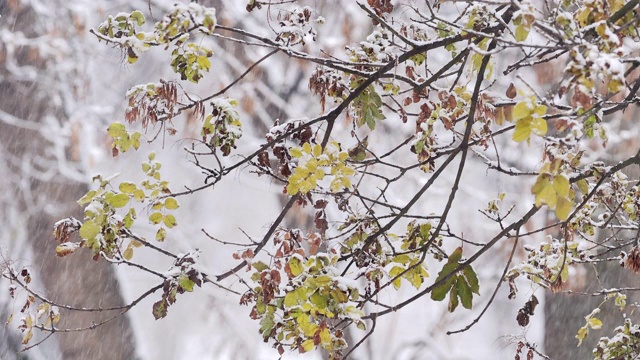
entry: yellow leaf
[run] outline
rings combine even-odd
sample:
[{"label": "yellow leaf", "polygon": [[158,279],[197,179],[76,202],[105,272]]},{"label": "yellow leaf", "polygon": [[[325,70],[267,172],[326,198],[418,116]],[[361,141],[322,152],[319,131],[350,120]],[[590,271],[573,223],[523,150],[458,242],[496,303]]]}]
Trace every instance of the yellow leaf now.
[{"label": "yellow leaf", "polygon": [[308,153],[306,154],[311,154],[312,151],[311,146],[309,143],[304,143],[302,148],[303,152]]},{"label": "yellow leaf", "polygon": [[588,320],[588,324],[592,329],[597,330],[601,328],[603,324],[602,321],[597,318],[593,317]]},{"label": "yellow leaf", "polygon": [[582,342],[586,337],[588,334],[588,328],[586,327],[581,327],[578,332],[576,336],[579,342],[578,343],[578,348],[582,343]]},{"label": "yellow leaf", "polygon": [[328,329],[329,328],[325,328],[321,330],[319,335],[320,337],[321,342],[323,345],[327,345],[331,343],[331,335]]},{"label": "yellow leaf", "polygon": [[542,116],[546,114],[547,110],[547,106],[545,105],[539,105],[535,107],[534,112],[536,114],[540,116]]},{"label": "yellow leaf", "polygon": [[611,80],[608,84],[607,88],[610,93],[616,93],[620,91],[624,88],[624,84],[621,81],[617,80]]},{"label": "yellow leaf", "polygon": [[284,304],[286,308],[290,308],[297,305],[298,303],[298,297],[295,291],[291,291],[285,295],[284,302]]},{"label": "yellow leaf", "polygon": [[315,172],[318,166],[318,162],[315,158],[311,158],[306,164],[306,166],[307,170],[311,173]]},{"label": "yellow leaf", "polygon": [[123,258],[128,261],[132,259],[133,255],[133,251],[132,247],[127,247],[125,251],[123,253]]},{"label": "yellow leaf", "polygon": [[539,207],[543,204],[547,204],[552,210],[554,208],[557,202],[557,195],[555,191],[552,186],[546,186],[537,194],[536,199],[536,206]]},{"label": "yellow leaf", "polygon": [[497,125],[501,126],[503,125],[505,120],[505,116],[504,109],[501,107],[500,107],[496,109],[495,114],[495,122]]},{"label": "yellow leaf", "polygon": [[394,280],[393,281],[393,285],[395,289],[399,289],[401,286],[401,278],[397,276],[402,273],[405,269],[397,266],[395,266],[389,271],[389,275],[391,279],[396,279]]},{"label": "yellow leaf", "polygon": [[119,122],[114,122],[109,126],[107,130],[109,134],[112,138],[122,137],[122,136],[126,135],[126,129],[125,125]]},{"label": "yellow leaf", "polygon": [[120,191],[127,194],[132,194],[137,188],[135,184],[130,182],[122,182],[119,186]]},{"label": "yellow leaf", "polygon": [[302,273],[304,269],[300,260],[296,257],[292,257],[289,262],[288,264],[291,271],[292,276],[295,277]]},{"label": "yellow leaf", "polygon": [[25,334],[23,337],[22,342],[23,345],[29,344],[28,343],[31,339],[33,337],[33,333],[32,329],[29,329]]},{"label": "yellow leaf", "polygon": [[292,195],[296,195],[299,191],[299,184],[295,184],[290,182],[287,186],[286,188],[287,192],[287,194]]},{"label": "yellow leaf", "polygon": [[546,135],[548,129],[547,128],[547,123],[543,118],[537,117],[532,120],[530,125],[533,132],[535,134],[539,136],[543,136]]},{"label": "yellow leaf", "polygon": [[179,205],[176,199],[172,197],[170,197],[165,200],[164,206],[166,209],[173,210],[177,209],[179,206]]},{"label": "yellow leaf", "polygon": [[159,212],[153,212],[149,217],[149,221],[154,224],[158,224],[162,221],[163,217],[161,213]]},{"label": "yellow leaf", "polygon": [[558,175],[554,177],[553,184],[554,189],[558,196],[564,197],[568,196],[570,188],[570,186],[569,182],[566,177],[562,175]]},{"label": "yellow leaf", "polygon": [[295,158],[298,158],[302,156],[302,151],[298,148],[291,148],[290,151],[291,156]]},{"label": "yellow leaf", "polygon": [[515,38],[516,41],[519,42],[525,41],[529,34],[529,29],[523,25],[521,24],[516,27]]},{"label": "yellow leaf", "polygon": [[512,139],[517,142],[521,142],[529,138],[532,130],[531,127],[531,117],[526,118],[517,120],[515,130]]},{"label": "yellow leaf", "polygon": [[302,348],[304,349],[304,353],[305,352],[311,351],[314,347],[315,346],[314,341],[313,339],[306,339],[302,344]]},{"label": "yellow leaf", "polygon": [[145,197],[144,191],[143,191],[139,189],[137,190],[135,190],[133,194],[136,201],[142,201],[146,198]]},{"label": "yellow leaf", "polygon": [[584,195],[588,194],[589,190],[589,187],[587,181],[584,179],[582,179],[577,182],[577,185],[579,189]]},{"label": "yellow leaf", "polygon": [[563,197],[558,197],[557,199],[556,214],[559,220],[564,221],[568,218],[572,208],[572,204],[567,198]]},{"label": "yellow leaf", "polygon": [[166,238],[167,233],[165,228],[159,228],[156,234],[156,240],[160,242],[164,241]]},{"label": "yellow leaf", "polygon": [[127,205],[129,201],[129,196],[126,194],[121,194],[123,193],[112,196],[106,202],[115,208],[119,208],[123,207]]},{"label": "yellow leaf", "polygon": [[537,194],[550,184],[550,175],[546,173],[541,173],[538,177],[535,184],[533,185],[531,190],[532,194]]},{"label": "yellow leaf", "polygon": [[516,104],[513,110],[512,116],[513,116],[512,120],[519,120],[528,117],[532,114],[533,110],[530,107],[528,102],[524,101],[517,104]]},{"label": "yellow leaf", "polygon": [[410,272],[406,278],[416,289],[419,289],[423,282],[423,277],[422,277],[420,272],[420,268],[418,268],[417,271],[413,271],[412,270],[413,274]]},{"label": "yellow leaf", "polygon": [[79,230],[79,233],[80,237],[86,240],[90,240],[94,238],[101,230],[101,226],[96,223],[96,222],[92,220],[88,220],[83,224]]},{"label": "yellow leaf", "polygon": [[315,157],[319,157],[322,153],[322,146],[319,144],[315,144],[313,148],[313,154]]}]

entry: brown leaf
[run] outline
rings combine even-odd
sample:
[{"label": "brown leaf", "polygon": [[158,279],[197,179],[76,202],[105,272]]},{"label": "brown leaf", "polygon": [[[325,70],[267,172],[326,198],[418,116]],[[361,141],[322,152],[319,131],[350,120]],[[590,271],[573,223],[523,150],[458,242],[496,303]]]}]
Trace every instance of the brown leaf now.
[{"label": "brown leaf", "polygon": [[323,209],[327,207],[328,201],[323,199],[320,199],[315,202],[314,207],[316,209]]},{"label": "brown leaf", "polygon": [[153,304],[152,311],[153,315],[156,320],[163,318],[167,315],[167,309],[168,305],[165,299],[162,299],[157,302]]},{"label": "brown leaf", "polygon": [[527,314],[521,309],[518,312],[516,319],[519,325],[519,326],[524,327],[528,325],[530,320],[530,316]]},{"label": "brown leaf", "polygon": [[510,99],[512,99],[516,97],[517,93],[517,91],[513,83],[510,83],[510,84],[507,90],[506,91],[506,96]]}]

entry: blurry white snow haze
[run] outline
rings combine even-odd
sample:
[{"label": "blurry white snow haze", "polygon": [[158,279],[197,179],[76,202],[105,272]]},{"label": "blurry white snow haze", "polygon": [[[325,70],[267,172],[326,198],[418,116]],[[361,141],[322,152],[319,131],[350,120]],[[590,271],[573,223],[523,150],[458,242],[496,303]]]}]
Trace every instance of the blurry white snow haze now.
[{"label": "blurry white snow haze", "polygon": [[[298,1],[270,1],[80,0],[0,0],[0,252],[4,264],[20,274],[39,297],[0,279],[0,319],[11,323],[0,328],[0,359],[323,359],[329,356],[325,350],[303,353],[287,347],[282,355],[260,334],[261,322],[250,318],[253,304],[240,305],[240,296],[256,285],[250,264],[218,282],[215,277],[234,268],[244,259],[270,264],[278,248],[271,241],[254,260],[244,251],[261,241],[290,199],[294,189],[279,179],[260,173],[248,162],[233,169],[212,186],[189,195],[177,196],[179,207],[164,205],[176,219],[177,227],[166,225],[166,240],[157,243],[158,225],[146,220],[156,211],[149,202],[135,203],[137,219],[129,231],[173,255],[198,257],[192,269],[212,280],[179,295],[162,319],[156,320],[152,308],[162,297],[161,279],[181,272],[175,258],[143,246],[131,248],[134,266],[93,260],[89,249],[58,258],[52,231],[57,221],[73,216],[83,222],[83,208],[75,202],[100,184],[97,174],[110,181],[109,189],[152,180],[144,164],[162,164],[157,170],[174,194],[215,182],[221,168],[233,166],[265,143],[267,134],[277,137],[291,121],[309,121],[338,106],[329,95],[323,105],[308,83],[322,65],[304,58],[368,60],[357,72],[373,72],[403,53],[386,51],[402,41],[400,34],[372,21],[369,4],[394,4],[392,13],[375,15],[406,22],[435,9],[418,1]],[[534,284],[522,276],[513,282],[519,288],[512,300],[507,282],[492,296],[507,266],[523,273],[535,272],[525,260],[542,245],[561,237],[555,211],[545,206],[518,231],[526,234],[512,253],[515,230],[472,264],[481,285],[471,308],[448,312],[449,297],[437,303],[427,294],[396,311],[392,309],[431,285],[444,265],[430,252],[423,263],[429,275],[415,287],[403,277],[400,288],[385,287],[363,308],[364,313],[390,312],[364,321],[366,331],[350,325],[344,336],[351,346],[368,337],[349,357],[353,359],[513,359],[520,341],[542,353],[583,358],[624,316],[615,307],[603,309],[598,318],[611,320],[607,332],[594,327],[577,354],[575,335],[590,313],[612,290],[578,307],[583,298],[551,295],[547,283]],[[545,138],[529,131],[531,138],[517,143],[511,135],[487,137],[484,146],[470,147],[461,176],[457,158],[410,208],[411,217],[401,218],[388,232],[401,239],[412,220],[423,223],[448,211],[438,252],[451,255],[460,245],[467,259],[508,225],[526,215],[536,201],[531,189],[544,162]],[[354,215],[372,211],[384,225],[426,185],[464,135],[464,115],[455,136],[444,122],[416,122],[424,97],[410,105],[407,123],[396,109],[413,91],[394,97],[391,90],[383,97],[382,116],[372,126],[353,123],[358,114],[345,109],[335,120],[329,144],[322,155],[300,154],[297,164],[346,151],[366,137],[370,153],[385,154],[383,165],[357,168],[378,175],[351,179],[362,198],[343,195]],[[204,7],[215,9],[189,20],[197,23],[209,15],[218,27],[208,36],[197,36],[195,44],[213,51],[198,83],[182,79],[171,66],[171,51],[159,46],[145,49],[144,36],[128,38],[131,53],[99,39],[99,25],[139,11],[146,19],[145,32],[178,6],[196,13]],[[172,83],[182,105],[234,86],[205,104],[237,115],[243,125],[226,129],[240,137],[228,156],[198,157],[203,124],[192,108],[161,124],[126,123],[131,113],[128,96]],[[506,75],[502,72],[521,57],[519,50],[505,47],[491,61],[494,73],[486,77],[482,86],[492,86],[481,104],[488,113],[496,109],[490,101],[512,105],[543,97],[549,109],[557,91],[546,84],[556,84],[574,66],[565,54],[542,68],[526,67]],[[637,152],[637,107],[631,105],[622,116],[595,125],[606,130],[608,144],[596,134],[582,162],[603,161],[602,171]],[[89,328],[114,316],[114,320],[90,330],[60,332],[25,352],[16,353],[50,335],[36,330],[28,345],[21,345],[26,332],[16,329],[30,311],[22,312],[24,303],[41,304],[45,298],[53,302],[61,313],[60,329]],[[415,74],[406,73],[403,66],[383,80],[392,85],[393,75],[417,86],[465,50],[478,57],[470,63],[491,52],[483,45],[464,40],[454,51],[441,49],[413,61]],[[618,44],[624,54],[602,54],[596,46],[581,53],[586,64],[622,77],[631,64],[639,65],[637,42]],[[482,33],[483,28],[464,28],[463,20],[484,6],[494,10],[506,2],[439,1],[439,16],[461,24],[462,30],[442,23],[441,31]],[[619,275],[595,279],[596,266],[575,264],[566,271],[576,280],[561,290],[594,292],[623,285]],[[305,207],[295,203],[279,225],[305,234],[317,232],[315,200],[335,198],[321,195]],[[340,255],[344,217],[335,204],[326,208],[328,227],[318,254]],[[357,289],[361,296],[374,290],[365,286],[364,269],[342,262],[331,275],[340,289]],[[140,132],[140,149],[114,152],[107,129],[114,121],[126,124],[127,132]],[[465,69],[432,84],[431,99],[459,80],[459,95],[473,92],[476,75]],[[426,170],[415,166],[420,159],[409,147],[427,146],[421,137],[432,131],[442,153]],[[282,36],[293,42],[271,55],[273,46],[253,46],[262,40],[223,28],[237,28],[283,45]],[[517,315],[534,294],[539,304],[525,326],[518,325]],[[575,252],[590,249],[589,241],[599,236],[578,231],[575,236]],[[514,17],[527,13],[529,5],[545,12],[544,1],[522,0]],[[108,311],[69,311],[59,305],[95,309],[116,307],[135,302],[135,307]],[[544,45],[547,34],[538,28],[524,42]],[[509,216],[502,224],[491,219],[491,203]],[[405,33],[437,31],[417,20]],[[447,335],[472,323],[492,298],[492,304],[473,327],[463,332]],[[327,125],[314,125],[311,136],[320,144]],[[311,21],[297,27],[296,18],[307,5]],[[485,124],[477,118],[472,133],[480,138]],[[564,266],[560,249],[549,268]],[[378,245],[390,253],[392,235]],[[521,93],[504,96],[513,82]],[[460,183],[451,206],[452,183]],[[330,82],[334,71],[315,78]],[[101,211],[89,200],[84,210]],[[274,169],[278,168],[276,156],[268,149]],[[486,27],[501,26],[497,20],[487,20]],[[638,178],[638,170],[628,171],[630,179]],[[390,151],[403,142],[406,151]],[[57,251],[76,251],[72,244]],[[154,286],[158,290],[136,301]],[[443,117],[453,109],[438,108]],[[549,125],[549,134],[563,131]],[[604,32],[614,43],[618,36]],[[346,77],[334,84],[349,84]],[[421,39],[414,46],[433,40]],[[118,219],[126,221],[126,210]]]}]

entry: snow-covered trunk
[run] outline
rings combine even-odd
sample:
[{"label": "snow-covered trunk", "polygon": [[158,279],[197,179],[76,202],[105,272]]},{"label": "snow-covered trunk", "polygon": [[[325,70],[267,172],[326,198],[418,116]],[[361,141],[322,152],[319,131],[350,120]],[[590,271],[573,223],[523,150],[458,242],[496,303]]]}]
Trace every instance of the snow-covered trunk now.
[{"label": "snow-covered trunk", "polygon": [[[69,76],[74,70],[74,59],[60,59],[65,49],[74,48],[63,43],[77,41],[65,37],[73,33],[74,28],[67,25],[66,34],[55,33],[55,29],[64,23],[73,24],[72,13],[62,3],[9,1],[0,3],[0,142],[2,152],[0,158],[2,198],[0,202],[0,220],[5,228],[0,234],[1,253],[9,259],[19,259],[34,272],[34,277],[44,289],[43,294],[57,303],[83,307],[117,306],[123,303],[113,268],[104,262],[95,263],[87,260],[88,255],[62,259],[55,256],[56,244],[52,237],[53,224],[61,218],[72,214],[80,219],[82,215],[75,201],[87,191],[86,183],[79,181],[77,175],[81,172],[74,149],[73,130],[69,132],[69,110],[79,93],[64,93],[62,89],[73,87],[78,78]],[[41,348],[29,353],[29,357],[51,359],[130,359],[134,357],[135,349],[127,317],[119,318],[94,330],[77,333],[59,334],[42,344]],[[113,315],[113,313],[74,312],[62,312],[61,327],[85,327]],[[19,339],[13,340],[6,334],[0,333],[7,346],[0,345],[0,359],[12,358],[21,347]],[[22,305],[7,303],[6,307],[17,313]],[[54,52],[52,48],[58,44],[60,52]],[[7,301],[3,292],[0,303]]]}]

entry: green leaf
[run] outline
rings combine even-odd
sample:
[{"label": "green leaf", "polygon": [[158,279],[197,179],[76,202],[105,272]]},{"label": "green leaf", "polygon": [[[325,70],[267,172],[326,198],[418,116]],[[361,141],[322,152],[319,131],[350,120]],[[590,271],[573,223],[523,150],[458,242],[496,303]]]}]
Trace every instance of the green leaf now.
[{"label": "green leaf", "polygon": [[200,69],[207,71],[208,71],[211,65],[210,60],[205,56],[198,56],[197,59],[197,63]]},{"label": "green leaf", "polygon": [[431,224],[427,223],[420,225],[420,236],[424,239],[428,239],[430,236],[430,231],[432,227]]},{"label": "green leaf", "polygon": [[124,218],[123,220],[126,228],[131,228],[136,218],[136,213],[135,208],[130,208],[127,214]]},{"label": "green leaf", "polygon": [[119,186],[119,190],[124,193],[127,194],[131,194],[135,192],[136,189],[137,191],[137,187],[134,183],[128,182],[122,182]]},{"label": "green leaf", "polygon": [[137,132],[135,132],[130,135],[131,144],[136,150],[139,149],[140,145],[140,143],[141,133]]},{"label": "green leaf", "polygon": [[80,227],[79,232],[80,237],[81,237],[86,240],[93,239],[101,230],[101,226],[99,226],[96,222],[92,220],[88,220]]},{"label": "green leaf", "polygon": [[80,199],[76,202],[80,205],[83,205],[88,203],[92,201],[95,196],[97,192],[98,191],[93,190],[89,190],[91,191],[88,191],[86,195],[85,195]]},{"label": "green leaf", "polygon": [[134,191],[133,195],[135,200],[140,202],[144,200],[146,196],[143,190],[138,189]]},{"label": "green leaf", "polygon": [[435,301],[440,301],[444,300],[444,299],[454,283],[455,277],[451,277],[446,281],[442,284],[434,288],[431,293],[431,299]]},{"label": "green leaf", "polygon": [[462,256],[462,247],[457,247],[449,256],[448,263],[458,263]]},{"label": "green leaf", "polygon": [[466,278],[467,282],[469,285],[472,292],[478,294],[476,295],[480,295],[479,290],[479,281],[477,275],[475,271],[471,266],[472,265],[468,265],[463,269],[463,273]]},{"label": "green leaf", "polygon": [[176,199],[172,197],[165,199],[164,207],[167,209],[172,210],[174,210],[180,207]]},{"label": "green leaf", "polygon": [[114,142],[115,145],[123,152],[125,152],[129,150],[131,146],[132,145],[128,134],[126,134],[121,137],[117,138]]},{"label": "green leaf", "polygon": [[345,303],[348,301],[348,297],[347,294],[342,291],[337,289],[333,289],[331,292],[331,297],[336,301],[339,303]]},{"label": "green leaf", "polygon": [[269,268],[265,263],[261,261],[256,261],[258,262],[253,262],[252,265],[257,271],[261,272]]},{"label": "green leaf", "polygon": [[436,282],[445,277],[448,275],[459,266],[459,264],[456,260],[456,262],[450,262],[444,265],[440,272],[438,274],[438,278],[437,276]]},{"label": "green leaf", "polygon": [[170,214],[165,216],[164,215],[163,222],[168,228],[172,228],[176,226],[177,224],[176,217]]},{"label": "green leaf", "polygon": [[392,258],[392,262],[398,263],[401,264],[406,264],[412,261],[408,254],[401,254]]},{"label": "green leaf", "polygon": [[420,66],[426,59],[426,57],[424,53],[420,53],[411,57],[410,60],[413,61],[416,66]]},{"label": "green leaf", "polygon": [[113,138],[123,137],[121,136],[127,135],[125,125],[119,122],[114,122],[109,126],[107,130],[109,135]]},{"label": "green leaf", "polygon": [[188,276],[184,274],[180,274],[177,279],[178,283],[178,285],[188,292],[192,292],[194,288],[195,284],[195,282],[191,280]]},{"label": "green leaf", "polygon": [[138,10],[136,10],[131,13],[130,17],[135,20],[138,26],[140,26],[144,24],[145,22],[145,18],[143,14]]},{"label": "green leaf", "polygon": [[127,205],[129,201],[130,197],[126,194],[121,194],[123,193],[112,196],[107,200],[106,201],[107,203],[115,208],[121,208]]},{"label": "green leaf", "polygon": [[456,283],[457,292],[461,302],[464,308],[468,309],[472,309],[472,295],[471,290],[464,277],[458,275]]},{"label": "green leaf", "polygon": [[317,291],[310,296],[312,297],[308,300],[310,300],[311,304],[315,305],[318,309],[325,309],[327,308],[328,298],[324,296],[323,296]]},{"label": "green leaf", "polygon": [[262,318],[260,322],[261,328],[260,326],[260,331],[264,338],[267,339],[271,333],[273,328],[275,325],[272,314],[268,314]]}]

